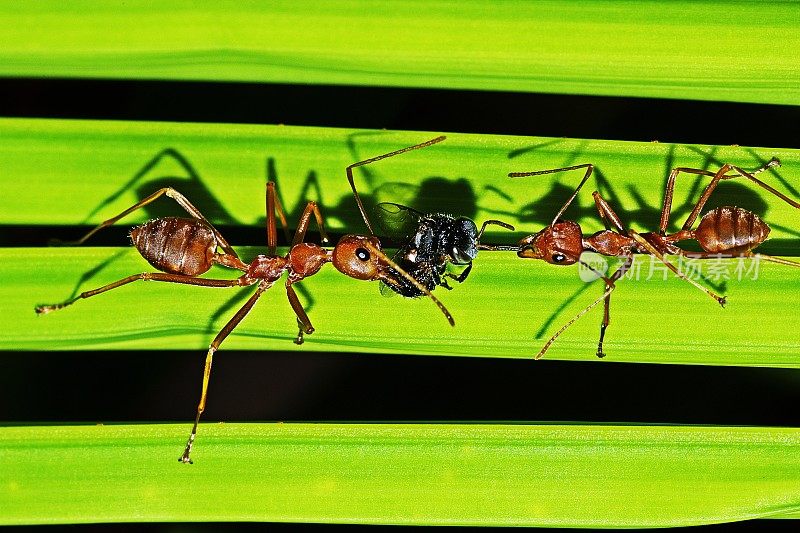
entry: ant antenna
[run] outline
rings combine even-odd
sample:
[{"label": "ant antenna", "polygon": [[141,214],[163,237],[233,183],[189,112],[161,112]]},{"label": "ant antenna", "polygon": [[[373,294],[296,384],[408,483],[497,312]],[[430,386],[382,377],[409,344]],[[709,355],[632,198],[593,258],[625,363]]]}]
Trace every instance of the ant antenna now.
[{"label": "ant antenna", "polygon": [[[430,298],[440,309],[447,319],[451,326],[455,326],[454,319],[448,310],[441,301],[437,298],[427,289],[379,249],[368,241],[364,241],[364,246],[371,252],[382,259],[387,264],[401,275],[414,286],[418,290]],[[385,281],[392,278],[387,277],[382,279]]]},{"label": "ant antenna", "polygon": [[373,227],[370,222],[361,199],[355,187],[352,169],[361,166],[410,151],[422,148],[444,141],[447,136],[440,136],[422,143],[377,156],[369,159],[357,162],[346,167],[346,174],[363,219],[371,235],[375,235]]},{"label": "ant antenna", "polygon": [[581,188],[592,174],[594,165],[592,164],[581,164],[572,166],[560,168],[537,171],[525,172],[513,172],[508,174],[509,177],[514,178],[547,174],[578,169],[583,168],[587,168],[584,176],[572,195],[557,213],[550,225],[551,227],[559,220],[562,215],[577,196]]}]

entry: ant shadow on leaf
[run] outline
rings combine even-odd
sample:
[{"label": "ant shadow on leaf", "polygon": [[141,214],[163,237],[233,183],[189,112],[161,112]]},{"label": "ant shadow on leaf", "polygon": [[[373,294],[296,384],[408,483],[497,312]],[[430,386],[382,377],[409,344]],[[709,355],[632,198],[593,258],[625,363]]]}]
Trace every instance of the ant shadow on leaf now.
[{"label": "ant shadow on leaf", "polygon": [[[133,189],[139,202],[160,188],[171,187],[191,198],[192,203],[196,205],[210,222],[221,225],[236,225],[241,224],[222,205],[208,188],[195,168],[179,150],[170,147],[162,150],[145,163],[134,175],[117,190],[98,204],[86,217],[82,223],[85,225],[108,206]],[[176,216],[175,202],[167,201],[156,201],[141,208],[148,219],[170,216]],[[182,170],[182,174],[159,174],[156,169],[165,161],[173,161]]]},{"label": "ant shadow on leaf", "polygon": [[[83,220],[84,225],[101,213],[125,194],[133,190],[139,202],[161,188],[171,187],[185,195],[214,226],[237,226],[241,223],[228,212],[209,189],[199,173],[186,156],[176,149],[169,147],[158,152],[135,172],[132,177],[117,190],[99,203]],[[215,323],[221,319],[227,320],[234,310],[242,305],[245,300],[251,296],[252,291],[238,290],[209,317],[206,326],[206,333],[215,333],[219,328]],[[174,216],[183,217],[187,216],[176,203],[167,198],[163,198],[141,207],[146,218],[151,219]],[[77,284],[70,298],[76,294],[81,286],[90,281],[105,268],[126,251],[121,251],[101,263],[83,274]],[[159,167],[170,164],[177,165],[181,172],[159,172]],[[299,293],[313,305],[313,299],[301,284],[296,284]],[[261,217],[261,222],[265,223],[265,217]]]},{"label": "ant shadow on leaf", "polygon": [[[496,214],[495,210],[482,208],[479,203],[479,195],[470,179],[463,177],[451,178],[439,175],[429,176],[423,179],[416,185],[385,178],[379,164],[360,166],[354,170],[355,182],[366,211],[371,218],[376,217],[378,203],[389,202],[409,207],[421,213],[446,213],[475,220],[479,226],[482,222],[475,219],[481,211]],[[337,201],[332,212],[346,227],[365,227],[353,194],[346,194]],[[384,135],[389,132],[358,132],[348,136],[347,145],[353,162],[363,161],[365,157],[357,147],[357,138],[365,136]],[[513,200],[497,186],[487,185],[482,191],[498,195],[507,200]],[[499,234],[504,231],[490,226],[486,234]],[[404,243],[387,240],[387,243],[396,245]],[[509,216],[516,218],[517,213],[505,212]],[[393,235],[380,235],[384,239]]]}]

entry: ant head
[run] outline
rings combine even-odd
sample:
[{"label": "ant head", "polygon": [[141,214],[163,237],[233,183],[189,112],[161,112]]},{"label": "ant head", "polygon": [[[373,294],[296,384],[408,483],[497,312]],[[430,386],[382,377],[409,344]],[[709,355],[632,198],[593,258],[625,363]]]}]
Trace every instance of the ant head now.
[{"label": "ant head", "polygon": [[380,242],[378,238],[373,236],[351,235],[345,235],[339,240],[332,253],[332,263],[337,270],[350,277],[361,280],[369,280],[384,279],[386,266],[382,260],[382,254],[375,254],[374,250],[380,250]]},{"label": "ant head", "polygon": [[576,223],[569,221],[557,221],[555,224],[548,226],[539,232],[523,239],[519,243],[518,257],[525,258],[542,259],[552,264],[565,265],[571,265],[578,261],[583,250],[583,243],[581,227]]},{"label": "ant head", "polygon": [[452,259],[455,264],[469,264],[476,258],[478,251],[478,230],[475,224],[471,219],[464,217],[459,217],[453,221],[451,236],[452,237],[451,248]]},{"label": "ant head", "polygon": [[331,260],[337,270],[350,277],[362,280],[380,280],[390,285],[397,287],[400,283],[390,269],[413,285],[432,300],[439,308],[453,327],[455,323],[447,308],[428,290],[395,263],[381,251],[379,239],[373,236],[351,235],[345,235],[339,241],[333,251]]}]

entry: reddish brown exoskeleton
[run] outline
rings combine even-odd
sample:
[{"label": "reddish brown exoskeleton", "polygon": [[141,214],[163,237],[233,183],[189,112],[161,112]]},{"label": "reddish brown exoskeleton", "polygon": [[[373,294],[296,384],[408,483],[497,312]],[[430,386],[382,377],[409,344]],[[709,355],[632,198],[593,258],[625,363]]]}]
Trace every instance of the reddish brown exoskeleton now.
[{"label": "reddish brown exoskeleton", "polygon": [[[130,276],[96,289],[84,292],[60,304],[36,306],[37,314],[45,314],[65,307],[80,299],[88,298],[139,280],[148,280],[211,287],[257,286],[256,291],[228,322],[211,342],[206,358],[200,399],[194,424],[180,461],[191,464],[190,455],[200,418],[205,408],[213,356],[223,341],[252,309],[259,297],[287,272],[285,286],[289,302],[296,315],[299,328],[296,343],[302,343],[304,334],[312,334],[314,329],[292,285],[315,274],[328,262],[345,275],[357,279],[395,284],[399,283],[397,274],[407,282],[418,285],[421,291],[432,299],[453,326],[455,321],[443,304],[406,273],[381,251],[380,241],[374,236],[344,235],[333,250],[327,250],[315,244],[303,242],[312,214],[316,220],[323,242],[327,241],[320,210],[315,202],[308,202],[298,224],[290,250],[285,256],[277,255],[276,212],[285,230],[286,218],[275,191],[274,183],[268,182],[266,198],[268,254],[258,256],[248,264],[243,262],[224,238],[183,195],[171,188],[161,189],[118,215],[100,224],[81,239],[71,244],[81,244],[98,231],[164,195],[172,198],[194,218],[169,217],[151,220],[131,230],[132,241],[142,256],[160,272],[147,272]],[[243,271],[237,279],[210,279],[196,277],[206,272],[215,264]]]},{"label": "reddish brown exoskeleton", "polygon": [[[609,311],[611,294],[616,287],[615,283],[631,267],[634,254],[651,254],[662,262],[679,277],[706,293],[724,307],[726,300],[685,275],[664,256],[668,254],[679,255],[695,258],[753,256],[752,250],[767,239],[770,229],[755,213],[735,206],[718,207],[703,215],[696,229],[692,227],[719,181],[742,177],[748,179],[796,208],[800,208],[799,204],[753,175],[780,164],[775,158],[750,173],[735,165],[725,164],[716,172],[692,168],[676,168],[671,171],[667,183],[658,232],[641,233],[625,228],[616,213],[597,191],[592,194],[601,218],[608,229],[584,238],[580,225],[560,218],[593,172],[593,164],[584,164],[561,168],[530,172],[510,173],[508,177],[524,177],[585,168],[585,175],[572,195],[558,212],[550,225],[533,235],[523,238],[514,249],[521,258],[542,259],[552,264],[569,265],[579,262],[604,280],[606,288],[603,295],[584,309],[557,331],[545,344],[535,358],[541,358],[558,336],[583,315],[601,302],[605,302],[597,351],[597,357],[604,357],[603,340],[610,318]],[[676,177],[680,172],[713,177],[681,228],[674,234],[667,234]],[[604,276],[579,258],[584,251],[623,258],[624,262],[611,276]],[[685,240],[696,240],[704,252],[688,252],[680,248],[677,243]],[[760,254],[761,259],[800,268],[800,263]]]}]

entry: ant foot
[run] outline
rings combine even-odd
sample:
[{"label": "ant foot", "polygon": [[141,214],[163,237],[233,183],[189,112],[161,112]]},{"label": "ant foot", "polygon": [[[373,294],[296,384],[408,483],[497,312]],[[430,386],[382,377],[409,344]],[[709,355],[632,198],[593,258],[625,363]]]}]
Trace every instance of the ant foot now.
[{"label": "ant foot", "polygon": [[190,454],[192,449],[195,438],[195,434],[194,430],[193,430],[186,444],[183,454],[179,457],[178,462],[185,464],[193,464],[190,458]]}]

